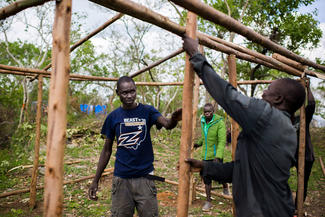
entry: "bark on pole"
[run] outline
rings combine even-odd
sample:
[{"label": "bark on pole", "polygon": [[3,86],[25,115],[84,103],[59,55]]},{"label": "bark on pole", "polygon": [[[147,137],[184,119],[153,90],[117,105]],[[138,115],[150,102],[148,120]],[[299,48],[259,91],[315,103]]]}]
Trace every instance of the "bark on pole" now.
[{"label": "bark on pole", "polygon": [[18,0],[20,1],[16,1],[11,4],[0,9],[0,20],[2,20],[10,16],[14,15],[23,10],[30,7],[41,5],[51,0]]},{"label": "bark on pole", "polygon": [[98,33],[100,32],[110,25],[124,16],[124,14],[120,13],[119,13],[107,21],[99,27],[89,34],[83,38],[81,39],[73,45],[71,46],[70,51],[71,52],[88,40],[94,36]]},{"label": "bark on pole", "polygon": [[38,99],[37,104],[36,123],[36,134],[34,152],[33,170],[32,174],[32,178],[30,186],[30,199],[29,204],[30,208],[34,209],[36,202],[36,188],[38,172],[39,162],[39,155],[40,143],[41,119],[42,103],[42,99],[43,89],[42,91],[43,85],[43,77],[41,74],[38,79]]},{"label": "bark on pole", "polygon": [[[192,118],[193,116],[192,125],[192,137],[194,137],[195,133],[196,126],[197,122],[197,115],[199,100],[199,91],[200,83],[200,79],[195,73],[194,87],[193,106],[193,111]],[[190,206],[193,202],[194,199],[195,201],[196,194],[195,190],[196,190],[195,182],[193,173],[191,171],[190,178],[190,187],[189,200],[189,204]],[[190,158],[191,157],[193,157],[194,145],[194,141],[192,141],[191,152]]]},{"label": "bark on pole", "polygon": [[[234,55],[230,55],[226,58],[228,59],[229,75],[229,83],[232,84],[233,87],[237,88],[237,81],[236,62],[236,56]],[[232,157],[233,161],[235,157],[235,152],[237,143],[237,139],[239,132],[239,128],[238,123],[231,119],[231,137],[232,153]]]},{"label": "bark on pole", "polygon": [[[192,118],[193,106],[192,102],[193,98],[194,71],[190,63],[188,54],[186,54],[186,58],[184,79],[182,109],[182,125],[180,149],[179,168],[179,180],[177,202],[177,217],[186,217],[188,214],[189,197],[190,177],[190,169],[189,164],[185,163],[185,159],[189,157],[191,149],[192,141]],[[188,13],[187,17],[186,34],[190,37],[196,39],[196,30],[197,26],[196,21],[196,15],[193,13]]]},{"label": "bark on pole", "polygon": [[272,59],[273,58],[284,63],[301,71],[303,71],[308,67],[306,66],[305,66],[298,62],[292,60],[281,55],[277,53],[273,53],[272,55]]},{"label": "bark on pole", "polygon": [[69,48],[70,40],[71,10],[71,0],[62,0],[56,2],[56,6],[55,19],[53,27],[52,69],[50,85],[49,99],[48,118],[47,147],[46,159],[45,180],[44,203],[44,216],[50,217],[55,216],[62,216],[63,206],[63,165],[64,149],[66,142],[66,126],[67,122],[66,118],[67,112],[66,107],[69,76],[70,68],[70,46]]},{"label": "bark on pole", "polygon": [[[119,78],[114,78],[95,76],[89,76],[74,74],[70,74],[70,80],[73,81],[117,81],[118,79]],[[44,72],[39,72],[36,68],[34,72],[13,71],[11,70],[6,70],[0,69],[0,74],[9,74],[25,76],[31,76],[35,74],[40,74],[44,76],[42,77],[48,78],[50,77],[50,73],[45,71]],[[181,82],[136,82],[134,83],[138,86],[181,86],[185,83]],[[272,80],[247,80],[245,81],[237,81],[237,85],[260,84],[269,84],[273,82]],[[200,85],[203,85],[202,81],[201,83],[200,81]]]},{"label": "bark on pole", "polygon": [[[236,89],[237,87],[237,81],[236,62],[236,56],[234,55],[230,55],[226,58],[228,59],[229,75],[229,81]],[[237,143],[237,138],[239,134],[239,126],[237,122],[231,118],[231,141],[232,153],[232,157],[233,161],[235,159],[235,155]],[[233,213],[235,217],[236,215],[234,202],[233,204]]]},{"label": "bark on pole", "polygon": [[142,73],[149,70],[154,67],[172,58],[176,56],[184,51],[182,47],[181,49],[178,50],[169,55],[162,59],[156,62],[155,62],[148,66],[130,75],[131,78],[135,78],[133,77],[137,76]]},{"label": "bark on pole", "polygon": [[303,65],[300,63],[285,57],[279,54],[273,52],[272,57],[273,58],[289,66],[301,71],[310,76],[312,76],[320,79],[325,80],[325,75],[323,72],[321,75],[321,73],[309,70],[307,66]]},{"label": "bark on pole", "polygon": [[[296,196],[297,198],[297,205],[298,217],[303,217],[303,213],[304,185],[304,179],[305,159],[305,151],[306,131],[306,125],[305,106],[305,102],[302,107],[300,109],[300,121],[299,138],[298,167],[298,191]],[[305,87],[305,83],[303,80],[303,84]],[[306,96],[308,96],[307,93]]]},{"label": "bark on pole", "polygon": [[[33,69],[29,68],[25,68],[10,66],[8,66],[0,64],[0,73],[10,74],[14,74],[30,76],[35,74],[40,75],[44,75],[44,77],[48,77],[51,76],[51,73],[45,70]],[[85,81],[85,80],[90,81],[117,81],[118,79],[119,78],[114,78],[95,76],[91,76],[74,74],[70,74],[69,78],[71,79]],[[17,72],[23,72],[21,73],[15,73]],[[12,71],[12,73],[9,72]]]},{"label": "bark on pole", "polygon": [[254,42],[263,46],[273,51],[303,64],[303,65],[307,65],[321,70],[325,72],[325,66],[317,64],[294,53],[290,51],[276,43],[275,43],[268,38],[259,34],[250,28],[247,27],[238,21],[231,17],[223,13],[204,3],[199,1],[187,0],[170,0],[178,5],[183,7],[190,11],[195,13],[203,18],[222,26],[228,29],[229,31],[238,33],[239,34]]}]

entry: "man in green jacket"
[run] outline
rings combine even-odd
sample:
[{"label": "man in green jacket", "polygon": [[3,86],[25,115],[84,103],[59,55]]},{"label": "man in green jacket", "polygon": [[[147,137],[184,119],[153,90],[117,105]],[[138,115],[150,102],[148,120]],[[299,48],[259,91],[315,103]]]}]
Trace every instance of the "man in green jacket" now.
[{"label": "man in green jacket", "polygon": [[[206,161],[210,161],[223,162],[224,151],[226,140],[226,130],[223,118],[215,114],[214,113],[214,108],[211,103],[207,103],[204,107],[204,114],[201,119],[201,137],[198,142],[194,144],[195,148],[202,146],[202,151],[201,156],[202,160]],[[212,208],[211,199],[211,194],[212,180],[207,177],[203,177],[203,181],[204,181],[207,200],[204,205],[202,209],[204,211],[208,211]],[[228,187],[226,183],[223,183],[223,190],[224,194],[229,195]]]}]

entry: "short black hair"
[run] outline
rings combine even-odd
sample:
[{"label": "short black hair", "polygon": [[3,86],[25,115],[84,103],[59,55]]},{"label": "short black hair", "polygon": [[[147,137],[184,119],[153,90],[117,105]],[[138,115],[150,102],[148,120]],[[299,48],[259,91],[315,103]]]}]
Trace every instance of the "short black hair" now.
[{"label": "short black hair", "polygon": [[214,111],[214,107],[211,103],[207,103],[203,106],[206,107],[211,107]]},{"label": "short black hair", "polygon": [[283,83],[283,88],[280,90],[283,94],[285,98],[286,104],[287,109],[288,107],[288,112],[292,114],[300,108],[303,104],[305,100],[306,92],[305,94],[305,89],[302,84],[298,81],[293,79],[287,78],[281,78],[283,79],[278,79],[279,83],[280,81],[282,85]]},{"label": "short black hair", "polygon": [[119,78],[117,82],[117,90],[119,90],[120,84],[126,82],[132,82],[135,86],[135,83],[133,79],[131,77],[127,76],[123,76]]}]

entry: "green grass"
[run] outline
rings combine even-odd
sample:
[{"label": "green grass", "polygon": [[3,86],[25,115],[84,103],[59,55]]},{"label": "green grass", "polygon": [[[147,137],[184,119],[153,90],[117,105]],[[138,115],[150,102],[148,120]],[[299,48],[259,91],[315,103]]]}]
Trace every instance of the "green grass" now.
[{"label": "green grass", "polygon": [[[82,162],[75,164],[64,166],[64,180],[72,180],[86,176],[95,174],[98,160],[104,141],[99,135],[99,128],[97,123],[87,120],[90,123],[86,128],[80,127],[69,129],[67,137],[68,141],[65,150],[65,162],[70,161],[81,160]],[[88,189],[92,179],[64,186],[64,209],[63,216],[108,216],[110,212],[111,200],[110,196],[111,182],[111,177],[105,177],[100,183],[98,194],[98,201],[92,201],[88,199]],[[33,145],[31,142],[29,147],[18,147],[18,143],[11,149],[1,149],[0,152],[0,191],[2,192],[21,189],[29,187],[30,179],[30,175],[26,169],[18,169],[10,173],[6,172],[11,168],[21,165],[31,164],[33,157]],[[155,155],[155,174],[166,178],[173,181],[178,181],[178,176],[177,165],[179,160],[180,128],[176,128],[171,131],[152,129],[151,134]],[[220,198],[214,196],[212,212],[203,213],[201,209],[205,197],[199,194],[193,205],[189,206],[189,215],[197,217],[202,217],[219,216],[228,217],[232,216],[231,211],[232,206],[230,201]],[[22,194],[0,199],[0,204],[19,203],[16,207],[3,208],[3,205],[0,206],[0,216],[42,216],[42,209],[29,210],[27,202],[20,202],[29,198],[29,194]],[[309,191],[319,190],[324,187],[324,180],[319,161],[320,155],[324,161],[325,151],[324,136],[313,140],[316,159],[313,168],[309,184]],[[159,208],[160,216],[176,216],[176,211],[177,187],[166,183],[156,182],[158,194],[168,193],[166,198],[159,201]],[[294,168],[290,180],[290,185],[293,190],[296,189],[296,176]],[[225,148],[225,162],[232,160],[230,148]],[[37,192],[37,201],[42,207],[43,195],[43,191]],[[194,152],[193,157],[200,160],[200,148]],[[313,133],[319,135],[325,135],[325,129],[313,131]],[[40,157],[44,163],[45,157],[45,150],[43,146]],[[115,153],[113,153],[108,167],[113,167]],[[39,183],[42,184],[44,180],[44,175],[39,174]],[[201,180],[199,176],[196,172],[195,176],[197,180]],[[82,134],[84,137],[73,137],[78,134]],[[116,151],[116,143],[112,149]],[[45,136],[42,139],[44,147]],[[18,137],[15,141],[22,141]],[[94,131],[88,128],[88,127],[94,128]],[[216,190],[221,192],[221,188]]]}]

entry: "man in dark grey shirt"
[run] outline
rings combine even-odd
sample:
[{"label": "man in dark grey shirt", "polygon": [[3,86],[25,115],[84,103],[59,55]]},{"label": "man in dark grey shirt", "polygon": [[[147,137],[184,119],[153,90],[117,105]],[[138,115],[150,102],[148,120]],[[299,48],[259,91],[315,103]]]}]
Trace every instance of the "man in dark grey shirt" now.
[{"label": "man in dark grey shirt", "polygon": [[292,217],[294,213],[294,205],[290,188],[288,184],[288,180],[290,175],[290,167],[294,165],[295,153],[297,146],[297,138],[295,129],[291,121],[296,110],[303,105],[305,94],[303,86],[297,81],[290,79],[280,79],[273,82],[263,94],[263,100],[249,97],[241,94],[230,84],[218,76],[202,54],[198,53],[197,48],[198,45],[196,41],[184,35],[184,42],[183,46],[186,52],[191,56],[190,60],[194,69],[203,82],[209,93],[224,110],[242,127],[242,131],[239,135],[235,157],[235,161],[228,163],[204,162],[193,159],[185,160],[193,167],[201,168],[203,175],[222,182],[233,182],[233,196],[236,208],[236,216],[241,217]]}]

